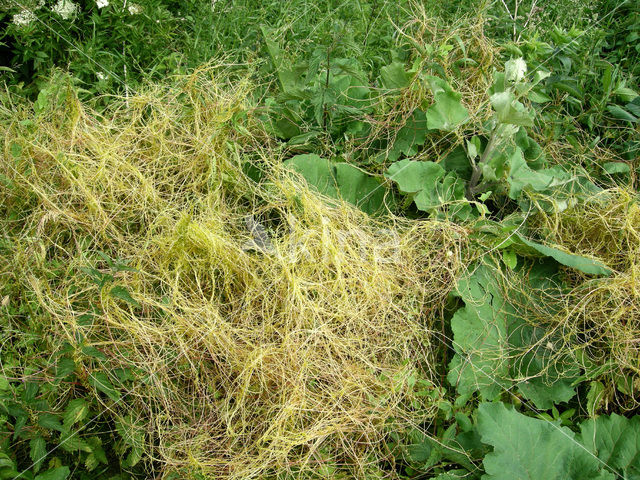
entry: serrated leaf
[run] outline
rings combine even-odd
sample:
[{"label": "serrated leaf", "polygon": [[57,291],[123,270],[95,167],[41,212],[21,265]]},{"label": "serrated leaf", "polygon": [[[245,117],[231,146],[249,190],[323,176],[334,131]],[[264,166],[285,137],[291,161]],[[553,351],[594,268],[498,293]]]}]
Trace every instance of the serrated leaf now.
[{"label": "serrated leaf", "polygon": [[29,457],[33,463],[33,470],[35,474],[40,470],[42,463],[47,455],[46,444],[45,439],[40,436],[30,439],[30,453]]},{"label": "serrated leaf", "polygon": [[83,399],[79,398],[70,401],[66,408],[63,417],[64,428],[68,429],[76,423],[81,421],[86,418],[89,412],[89,406],[87,402]]},{"label": "serrated leaf", "polygon": [[493,452],[487,454],[483,461],[486,474],[482,480],[569,480],[614,479],[615,475],[603,475],[600,462],[588,452],[576,441],[574,432],[565,427],[561,427],[550,422],[525,416],[507,407],[502,403],[482,403],[478,409],[478,429],[483,442],[494,447]]},{"label": "serrated leaf", "polygon": [[83,354],[89,357],[95,358],[99,360],[107,360],[107,358],[105,354],[96,348],[92,346],[82,346],[81,350]]},{"label": "serrated leaf", "polygon": [[58,361],[56,365],[56,376],[57,380],[62,380],[74,372],[76,367],[75,362],[71,359],[67,357],[61,357]]},{"label": "serrated leaf", "polygon": [[587,410],[588,414],[592,417],[596,414],[599,409],[601,404],[604,397],[605,387],[601,382],[597,381],[591,381],[590,384],[586,399],[587,401]]},{"label": "serrated leaf", "polygon": [[62,432],[65,430],[61,422],[59,417],[53,414],[47,413],[41,413],[38,419],[38,425],[39,425],[47,429]]},{"label": "serrated leaf", "polygon": [[64,466],[50,469],[43,473],[36,476],[34,480],[66,480],[70,473],[69,467]]},{"label": "serrated leaf", "polygon": [[126,288],[121,286],[114,286],[110,291],[111,296],[122,300],[137,308],[139,308],[141,305],[134,299]]},{"label": "serrated leaf", "polygon": [[111,400],[116,401],[120,400],[120,393],[113,385],[110,381],[106,374],[102,372],[98,372],[90,374],[89,379],[89,384],[95,388],[99,391],[107,395]]},{"label": "serrated leaf", "polygon": [[599,458],[605,464],[615,469],[620,473],[622,478],[636,479],[640,478],[640,416],[637,415],[630,419],[614,414],[603,416],[583,422],[580,427],[581,432],[580,439],[587,449]]}]

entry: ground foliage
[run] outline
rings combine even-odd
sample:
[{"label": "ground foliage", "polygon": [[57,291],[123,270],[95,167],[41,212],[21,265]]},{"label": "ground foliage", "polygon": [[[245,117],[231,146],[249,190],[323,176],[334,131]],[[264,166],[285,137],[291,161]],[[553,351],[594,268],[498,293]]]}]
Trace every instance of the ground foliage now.
[{"label": "ground foliage", "polygon": [[637,194],[640,104],[638,93],[640,13],[637,3],[600,1],[398,2],[165,2],[8,2],[0,4],[5,59],[0,114],[3,159],[0,171],[0,478],[52,479],[203,478],[640,479],[639,401],[640,371],[640,207]]}]

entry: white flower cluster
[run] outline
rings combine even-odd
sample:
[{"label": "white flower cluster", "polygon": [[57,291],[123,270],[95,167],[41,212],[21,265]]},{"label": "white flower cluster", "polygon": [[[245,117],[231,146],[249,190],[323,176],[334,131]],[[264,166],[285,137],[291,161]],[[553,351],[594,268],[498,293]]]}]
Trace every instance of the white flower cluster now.
[{"label": "white flower cluster", "polygon": [[14,14],[12,20],[15,25],[20,27],[28,25],[33,22],[37,18],[34,12],[28,9],[23,9],[18,13]]},{"label": "white flower cluster", "polygon": [[132,15],[134,15],[142,13],[142,8],[140,5],[136,4],[131,4],[127,7],[129,12]]},{"label": "white flower cluster", "polygon": [[108,6],[109,5],[109,1],[107,0],[96,0],[96,5],[98,9],[101,9]]},{"label": "white flower cluster", "polygon": [[61,16],[65,21],[73,17],[76,13],[78,9],[78,5],[73,2],[74,1],[68,0],[58,0],[57,4],[52,8],[52,12],[56,13]]}]

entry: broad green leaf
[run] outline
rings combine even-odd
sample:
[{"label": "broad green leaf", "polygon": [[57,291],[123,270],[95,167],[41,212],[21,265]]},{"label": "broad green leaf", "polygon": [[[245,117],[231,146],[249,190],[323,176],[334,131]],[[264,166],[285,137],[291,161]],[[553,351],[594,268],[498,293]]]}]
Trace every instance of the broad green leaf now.
[{"label": "broad green leaf", "polygon": [[[541,409],[550,409],[553,403],[567,401],[576,394],[571,384],[578,373],[577,369],[564,367],[561,359],[552,362],[545,351],[546,343],[540,345],[540,340],[547,337],[543,328],[532,326],[518,314],[518,309],[512,305],[535,300],[536,293],[545,290],[547,295],[554,287],[552,266],[543,264],[530,268],[526,279],[520,287],[505,291],[499,280],[503,274],[497,272],[499,266],[491,264],[483,264],[474,269],[473,274],[460,280],[457,287],[457,294],[465,301],[465,306],[454,313],[451,322],[451,328],[454,335],[453,344],[456,353],[449,366],[448,381],[457,388],[458,393],[465,398],[477,391],[483,399],[492,400],[498,397],[504,389],[515,385],[525,397]],[[528,290],[525,298],[519,289]]]},{"label": "broad green leaf", "polygon": [[505,65],[505,78],[507,82],[511,83],[515,83],[519,82],[525,78],[527,70],[527,66],[525,61],[521,58],[517,58],[512,60],[507,61]]},{"label": "broad green leaf", "polygon": [[603,416],[583,422],[580,427],[581,433],[580,437],[582,442],[588,450],[598,457],[604,463],[615,469],[621,474],[621,478],[636,480],[640,478],[640,416],[636,415],[630,419],[614,414]]},{"label": "broad green leaf", "polygon": [[370,214],[382,213],[384,207],[385,195],[387,191],[377,179],[369,175],[357,168],[347,163],[339,163],[335,165],[336,177],[340,197],[344,200],[349,202],[357,206],[362,210]]},{"label": "broad green leaf", "polygon": [[101,372],[98,372],[90,374],[89,379],[89,384],[95,388],[99,391],[107,395],[111,400],[116,401],[120,400],[120,392],[114,387],[105,373]]},{"label": "broad green leaf", "polygon": [[487,265],[481,265],[468,277],[461,279],[456,290],[465,302],[465,307],[457,310],[451,320],[451,327],[454,337],[453,347],[457,353],[452,360],[449,367],[448,381],[457,388],[459,395],[467,396],[478,391],[483,399],[493,400],[511,383],[507,380],[509,372],[507,333],[507,320],[506,309],[511,309],[503,298],[491,267]]},{"label": "broad green leaf", "polygon": [[509,168],[508,181],[510,185],[509,193],[509,197],[516,200],[520,195],[523,189],[528,188],[537,191],[543,191],[555,186],[561,185],[571,180],[571,177],[566,173],[556,169],[534,170],[530,167],[524,157],[521,149],[517,146],[514,152],[509,159]]},{"label": "broad green leaf", "polygon": [[547,246],[530,240],[518,233],[516,233],[517,238],[526,245],[541,254],[552,258],[563,265],[571,267],[588,274],[597,275],[602,275],[609,276],[613,271],[601,262],[597,260],[566,252],[557,248]]},{"label": "broad green leaf", "polygon": [[71,358],[65,357],[61,357],[58,361],[56,367],[56,377],[58,380],[62,380],[75,371],[76,367],[75,362]]},{"label": "broad green leaf", "polygon": [[494,447],[493,452],[487,454],[483,461],[486,474],[482,480],[606,480],[613,480],[615,476],[601,470],[602,464],[579,444],[571,430],[548,421],[528,417],[517,412],[501,403],[482,403],[478,409],[478,429],[483,442]]},{"label": "broad green leaf", "polygon": [[36,476],[34,480],[66,480],[70,473],[69,467],[64,466],[50,469],[43,473]]},{"label": "broad green leaf", "polygon": [[388,89],[399,89],[407,87],[410,84],[412,76],[406,71],[403,63],[399,62],[392,62],[392,63],[381,68],[380,71],[381,82],[384,87]]},{"label": "broad green leaf", "polygon": [[321,193],[333,198],[338,198],[337,184],[333,170],[333,165],[327,160],[315,154],[305,154],[301,155],[297,155],[285,161],[284,165],[294,170],[303,176],[307,182]]},{"label": "broad green leaf", "polygon": [[286,166],[298,172],[307,180],[308,184],[316,188],[319,192],[332,198],[345,200],[357,206],[369,214],[381,213],[384,209],[387,189],[383,187],[380,181],[348,163],[338,163],[334,164],[314,154],[306,154],[293,157],[285,162]]},{"label": "broad green leaf", "polygon": [[429,130],[435,130],[452,131],[467,121],[469,117],[467,109],[460,103],[461,95],[452,91],[437,92],[434,96],[434,104],[429,107],[426,111],[426,116],[427,126]]},{"label": "broad green leaf", "polygon": [[40,436],[38,436],[30,440],[30,453],[29,457],[33,463],[33,468],[34,474],[38,472],[47,454],[46,445],[45,439]]},{"label": "broad green leaf", "polygon": [[463,220],[468,218],[471,208],[464,199],[464,185],[454,172],[446,172],[440,165],[433,162],[423,162],[406,159],[391,165],[385,174],[387,178],[396,182],[401,192],[412,195],[414,202],[419,209],[436,215],[447,204],[451,215]]},{"label": "broad green leaf", "polygon": [[517,101],[514,94],[509,90],[506,91],[495,93],[490,97],[490,101],[497,115],[499,122],[515,125],[531,127],[533,126],[533,120],[531,114],[521,102]]},{"label": "broad green leaf", "polygon": [[114,286],[110,291],[111,296],[122,300],[126,302],[135,307],[139,308],[141,305],[134,299],[126,288],[121,286]]},{"label": "broad green leaf", "polygon": [[63,418],[64,427],[68,429],[76,423],[81,421],[85,419],[89,412],[89,406],[85,400],[81,398],[70,400],[64,413]]}]

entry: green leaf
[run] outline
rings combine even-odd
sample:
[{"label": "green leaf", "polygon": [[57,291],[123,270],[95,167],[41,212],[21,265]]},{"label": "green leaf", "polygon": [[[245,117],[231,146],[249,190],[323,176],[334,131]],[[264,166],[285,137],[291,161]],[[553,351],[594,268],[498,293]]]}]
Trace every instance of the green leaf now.
[{"label": "green leaf", "polygon": [[[455,312],[451,320],[451,327],[453,334],[453,346],[456,352],[449,366],[448,380],[463,398],[478,391],[482,399],[495,400],[506,389],[516,385],[522,394],[540,409],[550,408],[556,402],[567,401],[576,394],[571,382],[578,375],[577,367],[563,367],[564,358],[550,359],[545,346],[538,341],[546,336],[551,342],[554,337],[549,335],[541,328],[532,326],[518,314],[519,309],[513,306],[521,302],[534,301],[537,297],[544,298],[552,292],[554,271],[545,263],[530,268],[527,277],[522,279],[522,285],[508,290],[498,281],[504,275],[497,272],[499,265],[481,264],[475,268],[471,275],[460,280],[457,287],[457,294],[465,301],[465,306]],[[521,288],[527,291],[526,296],[521,293]]]},{"label": "green leaf", "polygon": [[575,438],[575,434],[569,429],[547,421],[528,417],[517,412],[501,403],[482,403],[478,409],[478,429],[483,442],[494,447],[493,452],[487,454],[483,461],[486,474],[482,480],[567,480],[614,479],[613,474],[608,475],[600,470],[601,463],[581,446]]},{"label": "green leaf", "polygon": [[456,353],[449,366],[448,381],[457,388],[458,393],[464,397],[478,391],[483,399],[492,400],[498,397],[502,391],[511,384],[508,380],[509,366],[509,355],[507,339],[507,320],[506,309],[510,308],[503,298],[491,267],[487,265],[480,265],[470,276],[459,281],[457,291],[465,303],[465,307],[457,310],[451,320],[451,327],[454,337],[453,346]]},{"label": "green leaf", "polygon": [[530,240],[518,233],[516,233],[517,238],[526,245],[541,254],[552,258],[563,265],[576,269],[584,273],[595,275],[609,276],[613,271],[601,262],[597,260],[566,252],[557,248],[547,246]]},{"label": "green leaf", "polygon": [[120,400],[120,392],[114,387],[105,373],[101,372],[98,372],[90,374],[89,379],[89,384],[99,391],[107,395],[111,400],[116,401]]},{"label": "green leaf", "polygon": [[497,115],[499,122],[515,125],[533,127],[533,120],[531,114],[521,102],[517,101],[514,94],[509,90],[506,91],[495,93],[490,97],[490,101]]},{"label": "green leaf", "polygon": [[603,170],[610,174],[625,173],[630,173],[630,168],[628,164],[623,162],[608,162],[603,165]]},{"label": "green leaf", "polygon": [[50,469],[43,473],[36,476],[34,480],[66,480],[70,473],[69,467],[64,466]]},{"label": "green leaf", "polygon": [[362,210],[370,214],[375,214],[380,213],[384,210],[385,202],[385,195],[387,191],[377,179],[369,175],[357,168],[347,163],[339,163],[335,165],[336,178],[340,197],[344,200],[349,202],[357,206]]},{"label": "green leaf", "polygon": [[65,430],[58,416],[48,413],[41,413],[38,419],[38,425],[47,429],[62,432]]},{"label": "green leaf", "polygon": [[517,146],[509,160],[510,167],[508,177],[508,181],[510,185],[509,194],[509,198],[516,199],[520,196],[523,189],[530,188],[536,191],[543,191],[570,181],[570,176],[564,172],[556,169],[532,170],[525,159],[522,150]]},{"label": "green leaf", "polygon": [[314,154],[296,155],[285,162],[286,166],[298,172],[305,178],[309,185],[315,187],[319,192],[332,198],[345,200],[357,206],[364,211],[370,214],[377,214],[384,211],[387,189],[383,187],[380,181],[348,163],[338,163],[334,164]]},{"label": "green leaf", "polygon": [[38,472],[47,454],[46,445],[45,439],[40,436],[38,436],[30,440],[30,453],[29,457],[33,463],[33,468],[34,474]]},{"label": "green leaf", "polygon": [[425,113],[420,110],[415,110],[404,126],[398,131],[392,147],[389,151],[387,157],[390,161],[395,162],[402,154],[409,157],[415,155],[418,151],[418,147],[424,145],[426,140],[427,128],[427,122]]},{"label": "green leaf", "polygon": [[74,372],[76,367],[75,362],[71,359],[67,357],[61,357],[58,361],[56,367],[56,380],[62,380]]},{"label": "green leaf", "polygon": [[598,457],[604,463],[615,469],[621,474],[621,478],[636,480],[640,478],[640,416],[637,415],[630,419],[614,414],[603,416],[583,422],[580,427],[581,433],[580,437],[582,442],[588,450]]},{"label": "green leaf", "polygon": [[64,428],[68,429],[76,423],[81,421],[86,418],[89,412],[89,406],[85,400],[81,398],[79,398],[70,401],[66,408],[63,417]]},{"label": "green leaf", "polygon": [[141,305],[132,297],[127,289],[121,286],[114,286],[110,291],[111,296],[122,300],[126,302],[135,307],[139,308]]},{"label": "green leaf", "polygon": [[445,205],[449,204],[450,215],[463,220],[468,219],[471,208],[464,198],[464,184],[454,172],[446,172],[440,165],[433,162],[423,162],[406,159],[391,165],[385,174],[386,177],[398,183],[400,191],[411,195],[418,209],[436,215]]},{"label": "green leaf", "polygon": [[590,417],[595,416],[600,407],[601,404],[604,397],[605,390],[605,386],[601,382],[597,381],[591,381],[590,384],[586,399],[587,401],[587,411]]},{"label": "green leaf", "polygon": [[337,184],[331,162],[315,154],[305,154],[301,155],[297,155],[285,161],[285,165],[302,175],[309,184],[314,187],[321,193],[333,198],[338,198],[338,193]]},{"label": "green leaf", "polygon": [[403,63],[399,62],[392,62],[392,63],[380,69],[380,76],[382,85],[388,89],[401,89],[406,87],[410,84],[412,76],[406,71]]},{"label": "green leaf", "polygon": [[614,118],[632,123],[638,122],[638,118],[623,108],[617,105],[608,105],[607,110],[612,114]]},{"label": "green leaf", "polygon": [[434,97],[435,102],[426,111],[427,129],[434,130],[453,131],[469,119],[468,110],[460,103],[461,95],[452,91],[443,91],[435,94]]}]

